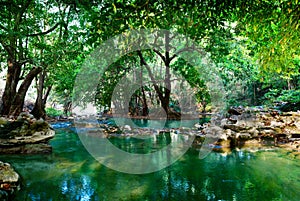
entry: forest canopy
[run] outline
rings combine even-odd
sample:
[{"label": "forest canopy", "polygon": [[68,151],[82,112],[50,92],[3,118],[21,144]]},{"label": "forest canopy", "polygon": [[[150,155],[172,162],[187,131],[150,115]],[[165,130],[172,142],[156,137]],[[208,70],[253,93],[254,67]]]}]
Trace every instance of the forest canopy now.
[{"label": "forest canopy", "polygon": [[[161,1],[127,1],[59,0],[2,0],[0,4],[0,47],[1,71],[5,72],[0,111],[1,115],[17,116],[23,109],[25,99],[30,86],[34,85],[36,89],[36,99],[31,113],[38,118],[46,116],[45,109],[49,100],[63,105],[66,113],[72,110],[72,99],[74,95],[74,82],[84,62],[95,49],[109,39],[132,30],[150,29],[167,30],[184,35],[191,39],[209,55],[219,73],[223,83],[225,92],[224,102],[229,106],[236,105],[254,105],[267,104],[272,105],[279,102],[288,102],[300,105],[300,65],[299,38],[300,8],[298,0],[224,1],[215,0],[193,1],[177,1],[173,0]],[[211,101],[210,90],[198,70],[181,59],[173,59],[169,45],[170,40],[166,34],[164,44],[165,49],[154,49],[137,51],[122,57],[107,68],[107,72],[101,78],[95,98],[96,104],[101,108],[110,109],[112,96],[115,86],[122,77],[133,70],[133,66],[142,65],[146,67],[143,73],[150,75],[153,70],[147,64],[154,63],[159,63],[165,68],[161,71],[164,76],[163,84],[159,86],[152,82],[140,88],[133,94],[129,109],[131,114],[144,116],[148,114],[150,105],[160,104],[168,115],[177,117],[181,109],[177,107],[176,99],[172,95],[171,70],[183,76],[194,90],[197,101],[204,112]]]}]

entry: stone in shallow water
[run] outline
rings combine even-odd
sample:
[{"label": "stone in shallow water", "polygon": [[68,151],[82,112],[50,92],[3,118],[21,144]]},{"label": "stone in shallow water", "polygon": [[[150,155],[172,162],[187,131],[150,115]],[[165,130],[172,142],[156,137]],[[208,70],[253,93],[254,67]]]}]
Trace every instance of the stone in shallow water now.
[{"label": "stone in shallow water", "polygon": [[0,199],[5,201],[6,200],[11,200],[11,197],[15,191],[20,189],[20,187],[19,183],[20,177],[10,164],[0,161]]},{"label": "stone in shallow water", "polygon": [[1,160],[0,162],[0,180],[1,184],[6,182],[10,183],[14,183],[18,182],[19,178],[19,176],[14,170],[11,166],[10,164],[2,162]]},{"label": "stone in shallow water", "polygon": [[52,146],[44,143],[40,143],[38,144],[26,144],[17,146],[9,147],[4,147],[6,148],[0,147],[0,153],[5,154],[50,154],[52,151]]}]

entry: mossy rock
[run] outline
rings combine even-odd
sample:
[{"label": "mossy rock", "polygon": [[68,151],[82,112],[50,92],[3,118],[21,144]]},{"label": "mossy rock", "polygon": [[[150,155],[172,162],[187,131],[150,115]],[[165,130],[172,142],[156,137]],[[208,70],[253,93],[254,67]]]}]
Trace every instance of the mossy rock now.
[{"label": "mossy rock", "polygon": [[30,125],[29,129],[35,132],[38,131],[42,131],[48,129],[50,126],[48,123],[43,120],[38,120],[36,121],[31,124]]},{"label": "mossy rock", "polygon": [[0,127],[1,127],[7,124],[8,122],[8,120],[6,118],[0,117]]},{"label": "mossy rock", "polygon": [[0,127],[0,134],[1,132],[0,137],[3,138],[10,138],[18,133],[18,129],[19,131],[23,124],[23,122],[19,121],[14,121],[12,122],[7,122],[7,123],[2,126],[4,127]]},{"label": "mossy rock", "polygon": [[10,122],[7,120],[0,128],[0,138],[7,139],[14,138],[14,136],[29,136],[34,134],[34,133],[46,130],[50,128],[50,125],[45,121],[41,119],[39,120],[30,120],[22,118],[18,118],[18,120]]}]

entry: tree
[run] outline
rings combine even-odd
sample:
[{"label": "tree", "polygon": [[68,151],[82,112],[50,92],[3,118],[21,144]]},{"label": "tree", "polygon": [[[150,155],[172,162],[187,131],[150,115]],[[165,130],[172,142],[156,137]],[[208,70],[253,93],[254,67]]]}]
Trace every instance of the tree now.
[{"label": "tree", "polygon": [[254,59],[259,61],[262,78],[266,82],[273,79],[272,77],[281,77],[281,79],[285,80],[287,84],[287,88],[291,88],[291,82],[292,78],[299,75],[300,69],[297,61],[299,60],[299,47],[300,43],[299,40],[300,35],[299,28],[300,22],[299,24],[300,9],[298,1],[288,1],[282,0],[268,1],[265,0],[261,1],[248,1],[243,2],[239,5],[240,9],[238,15],[239,25],[243,34],[256,43]]},{"label": "tree", "polygon": [[[230,31],[222,27],[224,22],[232,20],[231,12],[235,8],[235,4],[230,1],[223,2],[215,1],[201,1],[201,3],[192,2],[188,1],[179,3],[176,1],[168,0],[170,1],[151,1],[143,2],[126,1],[102,2],[101,7],[91,7],[91,12],[89,19],[94,26],[90,27],[91,36],[88,41],[94,45],[106,39],[129,29],[152,28],[166,29],[184,34],[190,37],[196,41],[202,44],[205,37],[209,37],[211,33],[215,31],[222,32]],[[154,79],[152,79],[153,89],[157,94],[158,98],[166,112],[171,115],[170,102],[171,87],[169,70],[173,68],[170,64],[175,57],[171,55],[169,44],[171,39],[166,33],[165,40],[165,45],[164,50],[152,49],[154,53],[158,56],[157,60],[161,60],[166,68],[165,73],[164,87],[161,88],[155,84]],[[107,96],[97,99],[108,104],[109,104],[111,95],[114,88],[114,84],[118,81],[113,82],[107,82],[110,86],[99,88],[100,91],[106,88],[105,92]],[[141,63],[146,69],[150,77],[152,72],[145,57],[145,52],[138,51],[136,55]],[[122,74],[114,73],[113,76],[118,76]],[[178,116],[175,111],[172,115]],[[121,70],[125,68],[124,66]]]},{"label": "tree", "polygon": [[[39,74],[38,78],[37,87],[37,96],[35,104],[33,109],[31,113],[37,118],[45,118],[46,114],[45,109],[46,102],[52,88],[56,89],[65,82],[57,82],[63,77],[70,76],[70,80],[72,77],[69,72],[66,72],[65,69],[71,70],[73,73],[74,69],[68,69],[69,64],[72,60],[76,59],[76,57],[82,49],[82,45],[79,43],[70,43],[69,41],[74,40],[74,36],[77,40],[80,34],[72,33],[79,30],[78,29],[74,30],[75,27],[70,27],[69,23],[74,23],[77,16],[76,9],[75,5],[62,4],[58,4],[56,8],[60,11],[58,12],[61,23],[57,30],[54,31],[46,36],[38,37],[38,39],[33,45],[32,50],[35,51],[39,50],[40,54],[34,56],[43,62],[43,71]],[[65,104],[66,106],[70,104],[70,99]],[[64,72],[65,74],[60,73]]]},{"label": "tree", "polygon": [[[49,20],[49,26],[42,26],[48,9],[54,8],[52,3],[35,2],[30,0],[24,1],[14,0],[16,1],[1,1],[1,14],[2,23],[0,24],[1,32],[0,31],[1,39],[0,37],[1,46],[5,52],[7,59],[7,72],[5,89],[2,98],[1,115],[8,115],[17,116],[22,110],[27,91],[33,80],[43,69],[40,61],[35,60],[32,52],[29,52],[29,44],[33,42],[36,37],[42,36],[50,33],[56,29],[60,24],[61,22],[55,19],[53,20]],[[18,86],[21,80],[23,80],[19,87]],[[41,22],[41,24],[37,24],[36,22]]]},{"label": "tree", "polygon": [[[73,60],[76,60],[77,55],[82,53],[83,44],[78,41],[86,39],[82,36],[86,33],[81,32],[83,26],[85,26],[84,19],[79,17],[81,4],[74,2],[59,2],[50,0],[45,2],[35,1],[30,0],[26,1],[17,0],[12,2],[1,2],[3,11],[0,15],[4,22],[0,24],[1,32],[1,44],[8,62],[8,70],[4,94],[2,98],[1,115],[9,115],[16,116],[22,111],[25,95],[34,78],[36,78],[37,95],[35,104],[32,113],[36,118],[45,117],[45,105],[51,90],[57,88],[54,86],[60,84],[54,79],[58,77],[55,74],[59,72]],[[77,28],[77,24],[82,25]]]}]

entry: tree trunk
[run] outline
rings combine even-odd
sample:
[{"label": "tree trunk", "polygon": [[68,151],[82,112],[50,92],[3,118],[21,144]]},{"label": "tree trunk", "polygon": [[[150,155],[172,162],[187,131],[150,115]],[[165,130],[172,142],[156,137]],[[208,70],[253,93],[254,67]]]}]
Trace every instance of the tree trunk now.
[{"label": "tree trunk", "polygon": [[145,93],[143,85],[141,88],[142,92],[143,105],[142,116],[147,116],[149,111],[148,107]]},{"label": "tree trunk", "polygon": [[22,111],[24,103],[24,100],[29,87],[30,87],[31,84],[33,79],[37,76],[40,71],[41,73],[42,68],[38,67],[39,68],[33,68],[27,75],[21,85],[17,93],[13,99],[11,106],[9,110],[9,115],[14,116],[18,116]]},{"label": "tree trunk", "polygon": [[44,118],[45,120],[46,114],[45,107],[47,99],[48,96],[51,90],[51,86],[48,87],[46,92],[43,98],[44,87],[44,83],[46,75],[46,71],[44,69],[44,71],[39,73],[39,80],[37,88],[37,96],[34,107],[31,113],[35,116],[35,118],[39,119],[40,118]]},{"label": "tree trunk", "polygon": [[16,95],[16,91],[19,80],[19,78],[21,71],[21,64],[17,63],[19,62],[14,62],[13,59],[9,59],[8,62],[8,68],[6,78],[6,83],[4,91],[2,98],[2,102],[0,114],[3,115],[9,115],[9,113],[11,106],[13,100]]},{"label": "tree trunk", "polygon": [[165,62],[166,68],[165,81],[164,79],[165,84],[166,88],[165,86],[164,93],[160,88],[150,68],[143,57],[141,52],[139,51],[138,50],[138,54],[140,58],[140,63],[145,66],[147,70],[152,83],[157,94],[159,98],[161,106],[165,110],[168,119],[179,119],[181,116],[181,114],[175,111],[172,111],[169,105],[170,101],[171,90],[170,71],[169,67],[167,67],[170,64]]},{"label": "tree trunk", "polygon": [[67,116],[68,116],[71,111],[72,107],[72,101],[68,100],[70,101],[66,101],[64,105],[64,115]]}]

